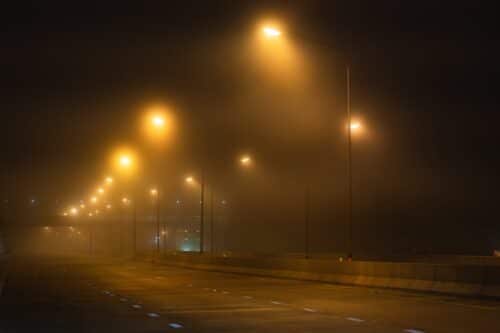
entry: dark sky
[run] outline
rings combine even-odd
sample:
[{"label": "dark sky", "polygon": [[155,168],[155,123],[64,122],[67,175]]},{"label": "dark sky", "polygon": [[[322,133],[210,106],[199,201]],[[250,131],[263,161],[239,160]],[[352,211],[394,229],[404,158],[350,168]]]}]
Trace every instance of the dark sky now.
[{"label": "dark sky", "polygon": [[[117,4],[80,2],[35,2],[1,9],[1,127],[3,196],[36,196],[58,198],[67,194],[73,198],[85,192],[105,171],[103,167],[109,148],[120,142],[138,142],[136,118],[145,102],[161,100],[176,106],[182,129],[175,152],[162,162],[172,175],[184,167],[194,169],[203,161],[210,160],[214,174],[223,174],[222,168],[240,151],[256,152],[267,164],[268,176],[282,174],[285,184],[313,172],[316,184],[327,178],[326,188],[344,188],[345,152],[341,134],[330,133],[342,120],[345,103],[343,63],[351,63],[353,77],[353,111],[368,124],[373,136],[355,146],[355,186],[360,214],[410,221],[446,219],[445,229],[459,219],[465,230],[491,228],[498,182],[498,79],[499,73],[498,24],[493,6],[488,1],[329,1],[155,1]],[[286,24],[286,32],[308,65],[309,84],[303,91],[282,86],[283,82],[274,83],[249,65],[248,33],[262,17],[273,17]],[[179,166],[170,170],[173,159]]]}]

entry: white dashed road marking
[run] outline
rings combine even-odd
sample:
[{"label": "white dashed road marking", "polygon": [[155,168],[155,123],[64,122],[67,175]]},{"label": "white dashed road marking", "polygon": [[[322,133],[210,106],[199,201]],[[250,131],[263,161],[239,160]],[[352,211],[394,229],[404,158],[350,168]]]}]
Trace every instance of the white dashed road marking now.
[{"label": "white dashed road marking", "polygon": [[148,316],[152,318],[158,318],[160,315],[156,313],[148,313]]},{"label": "white dashed road marking", "polygon": [[244,299],[253,299],[253,297],[251,296],[243,296]]},{"label": "white dashed road marking", "polygon": [[317,312],[317,310],[310,308],[303,308],[304,311],[311,312]]},{"label": "white dashed road marking", "polygon": [[282,305],[283,303],[276,301],[271,301],[272,304],[277,305]]},{"label": "white dashed road marking", "polygon": [[134,307],[132,308],[138,309],[142,308],[142,306],[138,304],[135,304],[131,306]]},{"label": "white dashed road marking", "polygon": [[184,327],[180,324],[176,323],[170,323],[168,324],[171,328],[180,329],[178,328],[182,328]]},{"label": "white dashed road marking", "polygon": [[364,320],[359,318],[353,317],[346,317],[345,319],[350,321],[357,322],[364,322]]},{"label": "white dashed road marking", "polygon": [[129,300],[125,298],[120,298],[120,301],[122,302],[126,302]]}]

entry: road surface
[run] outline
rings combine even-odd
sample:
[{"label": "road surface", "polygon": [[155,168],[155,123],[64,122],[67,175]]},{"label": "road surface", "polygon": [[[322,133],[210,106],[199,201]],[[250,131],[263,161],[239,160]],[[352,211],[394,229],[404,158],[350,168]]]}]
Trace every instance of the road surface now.
[{"label": "road surface", "polygon": [[76,258],[36,258],[18,257],[9,261],[7,275],[0,301],[0,332],[175,332],[271,332],[275,333],[310,332],[405,332],[409,333],[428,332],[500,332],[500,301],[481,300],[348,286],[183,269],[166,266],[157,266],[147,262],[124,262]]}]

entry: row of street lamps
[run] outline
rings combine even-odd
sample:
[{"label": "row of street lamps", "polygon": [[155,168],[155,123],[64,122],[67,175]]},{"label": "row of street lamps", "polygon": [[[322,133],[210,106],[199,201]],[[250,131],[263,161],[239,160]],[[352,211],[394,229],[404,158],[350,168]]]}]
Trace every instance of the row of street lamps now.
[{"label": "row of street lamps", "polygon": [[[174,119],[166,107],[158,105],[151,108],[145,115],[143,119],[143,131],[148,139],[156,144],[164,144],[174,126]],[[351,118],[351,79],[349,66],[346,66],[347,117],[348,173],[348,206],[349,240],[349,252],[348,257],[352,258],[352,132],[360,129],[362,125],[358,122],[353,122]],[[79,206],[71,206],[62,214],[65,216],[77,216],[79,212],[88,209],[87,216],[92,217],[100,213],[99,209],[94,208],[98,203],[99,199],[106,192],[105,187],[109,187],[114,183],[114,179],[110,175],[104,179],[104,184],[96,190],[95,194],[91,196],[89,200],[90,204],[88,208],[82,200]],[[137,166],[137,158],[134,152],[126,148],[120,148],[113,156],[113,165],[118,173],[129,178]],[[156,251],[160,253],[160,200],[161,190],[158,188],[151,188],[149,193],[155,204],[156,218]],[[202,171],[199,179],[200,191],[200,252],[204,251],[204,206],[205,176]],[[282,37],[282,32],[277,28],[273,26],[263,26],[261,32],[263,36],[269,39],[277,39]],[[133,203],[134,209],[134,255],[136,251],[136,211],[135,202],[137,198],[136,193],[136,189],[134,189],[133,201],[127,197],[122,198],[122,204],[127,206]],[[248,167],[253,163],[252,157],[248,155],[244,155],[240,157],[241,166]],[[184,179],[187,184],[193,184],[197,183],[193,176],[189,176]],[[108,202],[104,207],[105,210],[109,210],[113,207]]]}]

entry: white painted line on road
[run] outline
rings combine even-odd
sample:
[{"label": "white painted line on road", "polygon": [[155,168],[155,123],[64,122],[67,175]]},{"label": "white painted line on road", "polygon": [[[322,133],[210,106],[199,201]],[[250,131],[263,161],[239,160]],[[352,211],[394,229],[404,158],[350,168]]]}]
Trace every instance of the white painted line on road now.
[{"label": "white painted line on road", "polygon": [[135,304],[131,306],[134,307],[132,308],[138,309],[142,308],[142,306],[138,304]]},{"label": "white painted line on road", "polygon": [[276,301],[271,301],[272,304],[277,305],[282,305],[283,303]]},{"label": "white painted line on road", "polygon": [[424,331],[415,329],[405,329],[404,332],[409,333],[425,333]]},{"label": "white painted line on road", "polygon": [[217,289],[212,289],[213,292],[217,292]]},{"label": "white painted line on road", "polygon": [[317,310],[310,308],[303,308],[304,311],[311,312],[317,312]]},{"label": "white painted line on road", "polygon": [[160,315],[156,313],[148,313],[148,316],[152,318],[158,318]]},{"label": "white painted line on road", "polygon": [[116,295],[112,293],[107,294],[111,297],[114,297]]},{"label": "white painted line on road", "polygon": [[357,322],[364,322],[364,320],[359,318],[353,317],[346,317],[345,319],[350,321]]},{"label": "white painted line on road", "polygon": [[126,298],[120,298],[120,301],[122,302],[126,302],[129,300]]},{"label": "white painted line on road", "polygon": [[248,299],[253,299],[253,297],[251,296],[244,296],[241,298]]},{"label": "white painted line on road", "polygon": [[168,324],[171,328],[180,329],[178,328],[182,328],[184,327],[180,324],[176,323],[170,323]]},{"label": "white painted line on road", "polygon": [[226,291],[222,291],[222,294],[228,294],[231,292]]}]

